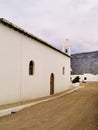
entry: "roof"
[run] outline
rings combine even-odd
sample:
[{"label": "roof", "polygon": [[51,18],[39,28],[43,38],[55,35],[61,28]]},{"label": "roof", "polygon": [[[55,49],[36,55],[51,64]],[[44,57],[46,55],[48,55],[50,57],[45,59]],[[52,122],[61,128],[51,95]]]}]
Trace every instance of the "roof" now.
[{"label": "roof", "polygon": [[0,23],[1,23],[19,32],[37,41],[41,43],[41,44],[45,44],[44,45],[49,47],[49,48],[53,49],[58,52],[68,57],[71,57],[67,54],[66,54],[54,47],[43,40],[28,32],[14,24],[7,20],[3,18],[0,18]]}]

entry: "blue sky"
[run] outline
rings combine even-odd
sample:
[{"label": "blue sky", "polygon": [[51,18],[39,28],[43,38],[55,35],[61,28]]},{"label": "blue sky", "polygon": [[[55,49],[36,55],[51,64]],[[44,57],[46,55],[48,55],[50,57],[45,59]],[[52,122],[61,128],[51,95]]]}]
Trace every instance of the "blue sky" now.
[{"label": "blue sky", "polygon": [[69,39],[71,46],[71,52],[73,53],[77,53],[90,51],[94,51],[98,50],[98,0],[0,0],[0,17],[1,17],[5,18],[28,31],[44,40],[56,47],[56,48],[61,49],[67,38]]}]

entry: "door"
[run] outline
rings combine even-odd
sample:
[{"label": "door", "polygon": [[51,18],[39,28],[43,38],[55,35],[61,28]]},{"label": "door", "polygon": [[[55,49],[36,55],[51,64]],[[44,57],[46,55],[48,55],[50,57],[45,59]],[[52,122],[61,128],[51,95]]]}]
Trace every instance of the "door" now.
[{"label": "door", "polygon": [[54,94],[54,75],[55,74],[51,73],[50,78],[50,95]]}]

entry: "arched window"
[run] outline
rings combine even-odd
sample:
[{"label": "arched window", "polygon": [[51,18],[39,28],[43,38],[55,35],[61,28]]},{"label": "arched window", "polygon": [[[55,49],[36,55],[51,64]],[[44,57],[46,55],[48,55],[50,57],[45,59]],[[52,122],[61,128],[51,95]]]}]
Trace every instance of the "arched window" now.
[{"label": "arched window", "polygon": [[68,53],[68,49],[65,49],[65,53]]},{"label": "arched window", "polygon": [[87,77],[84,77],[84,80],[87,80]]},{"label": "arched window", "polygon": [[29,63],[29,75],[34,75],[34,63],[35,62],[31,61]]},{"label": "arched window", "polygon": [[65,67],[63,65],[62,72],[63,76],[65,73]]}]

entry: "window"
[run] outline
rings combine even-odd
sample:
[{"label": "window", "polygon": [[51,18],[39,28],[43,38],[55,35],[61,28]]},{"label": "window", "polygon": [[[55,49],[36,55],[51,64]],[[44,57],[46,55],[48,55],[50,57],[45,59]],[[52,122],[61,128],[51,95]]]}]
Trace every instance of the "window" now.
[{"label": "window", "polygon": [[87,80],[87,77],[84,77],[84,80]]},{"label": "window", "polygon": [[65,49],[65,53],[68,53],[68,49]]},{"label": "window", "polygon": [[63,76],[65,73],[65,67],[63,65],[62,72]]},{"label": "window", "polygon": [[34,75],[34,63],[35,62],[31,61],[29,63],[29,75]]}]

